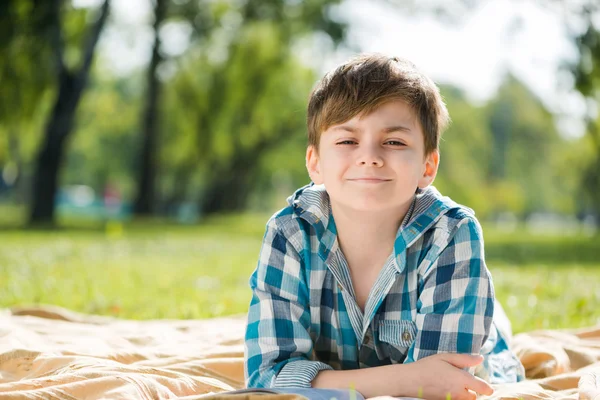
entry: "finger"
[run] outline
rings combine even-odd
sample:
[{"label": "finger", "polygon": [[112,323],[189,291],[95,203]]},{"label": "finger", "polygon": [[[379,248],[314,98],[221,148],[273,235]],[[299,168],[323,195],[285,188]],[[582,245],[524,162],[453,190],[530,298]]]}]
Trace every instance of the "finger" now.
[{"label": "finger", "polygon": [[479,355],[460,354],[452,353],[444,353],[439,355],[442,356],[442,359],[454,366],[461,369],[463,368],[475,366],[479,364],[483,361],[483,356]]},{"label": "finger", "polygon": [[475,392],[465,389],[457,392],[451,393],[453,394],[449,393],[446,395],[446,399],[457,400],[476,400],[477,396]]},{"label": "finger", "polygon": [[486,381],[478,377],[474,376],[467,372],[461,369],[462,379],[462,383],[464,386],[465,390],[471,390],[477,393],[484,395],[489,395],[493,394],[494,390]]},{"label": "finger", "polygon": [[453,397],[452,396],[452,400],[476,400],[477,396],[478,395],[474,392],[469,390],[464,390],[457,394],[457,396]]},{"label": "finger", "polygon": [[491,395],[494,393],[494,389],[487,382],[480,378],[469,375],[469,379],[467,383],[466,388],[483,395]]},{"label": "finger", "polygon": [[470,390],[466,390],[467,393],[465,399],[470,400],[476,400],[477,396],[477,395],[474,391]]}]

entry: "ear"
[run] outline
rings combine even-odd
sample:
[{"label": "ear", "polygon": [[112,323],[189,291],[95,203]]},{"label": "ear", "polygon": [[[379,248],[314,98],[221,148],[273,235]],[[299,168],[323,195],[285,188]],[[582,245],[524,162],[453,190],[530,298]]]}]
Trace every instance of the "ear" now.
[{"label": "ear", "polygon": [[313,145],[308,145],[306,153],[306,167],[309,175],[312,181],[316,184],[322,184],[323,182],[320,169],[319,156],[317,150]]},{"label": "ear", "polygon": [[418,180],[418,187],[422,189],[432,184],[437,174],[440,157],[439,150],[435,150],[425,157],[424,170],[422,177]]}]

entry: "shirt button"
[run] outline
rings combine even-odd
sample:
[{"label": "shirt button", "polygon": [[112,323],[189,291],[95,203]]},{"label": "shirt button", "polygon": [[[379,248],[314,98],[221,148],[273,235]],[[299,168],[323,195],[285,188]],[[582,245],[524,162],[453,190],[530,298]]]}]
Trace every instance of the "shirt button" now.
[{"label": "shirt button", "polygon": [[407,330],[405,330],[402,335],[402,339],[405,341],[409,341],[411,339],[411,335],[409,331]]}]

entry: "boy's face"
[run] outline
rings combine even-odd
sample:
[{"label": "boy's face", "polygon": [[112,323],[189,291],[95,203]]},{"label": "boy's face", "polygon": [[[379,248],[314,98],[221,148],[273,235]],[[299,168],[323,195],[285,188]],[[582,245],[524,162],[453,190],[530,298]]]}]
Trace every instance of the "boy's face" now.
[{"label": "boy's face", "polygon": [[413,198],[417,187],[424,188],[432,183],[436,175],[439,161],[438,150],[425,156],[424,145],[424,136],[419,122],[411,107],[404,102],[398,100],[385,103],[367,115],[357,116],[344,123],[332,126],[321,134],[318,154],[312,146],[307,149],[306,162],[309,174],[314,184],[324,184],[333,204],[357,211],[392,211],[405,212]]}]

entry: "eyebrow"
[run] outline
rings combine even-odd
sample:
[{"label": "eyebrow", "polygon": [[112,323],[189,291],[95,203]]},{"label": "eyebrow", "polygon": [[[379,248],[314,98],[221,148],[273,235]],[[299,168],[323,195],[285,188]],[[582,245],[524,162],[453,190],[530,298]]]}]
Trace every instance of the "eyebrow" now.
[{"label": "eyebrow", "polygon": [[391,126],[386,128],[385,127],[383,131],[387,133],[398,132],[405,132],[410,133],[411,131],[411,129],[405,126],[399,125],[397,126]]},{"label": "eyebrow", "polygon": [[[405,126],[401,125],[393,125],[395,126],[391,126],[383,128],[382,131],[385,133],[403,132],[410,133],[411,129]],[[361,131],[360,129],[352,127],[352,126],[345,125],[342,125],[335,127],[334,130],[340,130],[347,131],[353,133],[360,133]]]}]

